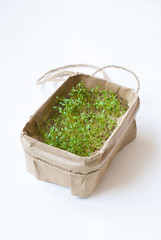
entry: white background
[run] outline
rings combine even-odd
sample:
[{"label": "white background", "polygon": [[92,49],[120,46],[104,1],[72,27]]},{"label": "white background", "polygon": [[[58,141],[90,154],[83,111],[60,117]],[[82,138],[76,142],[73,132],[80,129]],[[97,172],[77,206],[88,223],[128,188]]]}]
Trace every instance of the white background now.
[{"label": "white background", "polygon": [[[161,84],[161,0],[110,0],[84,0],[78,1],[52,0],[15,1],[0,0],[0,110],[1,114],[0,122],[0,239],[5,240],[67,240],[78,239],[143,240],[161,240],[161,110],[160,106],[161,102],[160,88]],[[69,189],[56,185],[37,180],[30,174],[26,172],[24,155],[20,140],[20,134],[21,130],[31,115],[51,94],[60,85],[55,83],[48,83],[43,86],[38,86],[34,83],[43,74],[49,70],[63,65],[77,63],[87,63],[102,66],[110,64],[120,65],[131,69],[139,76],[141,84],[140,96],[141,106],[136,118],[138,130],[137,138],[116,156],[104,176],[100,184],[90,198],[84,199],[72,196]],[[117,70],[108,70],[107,73],[111,80],[136,88],[137,86],[134,79],[130,74]]]}]

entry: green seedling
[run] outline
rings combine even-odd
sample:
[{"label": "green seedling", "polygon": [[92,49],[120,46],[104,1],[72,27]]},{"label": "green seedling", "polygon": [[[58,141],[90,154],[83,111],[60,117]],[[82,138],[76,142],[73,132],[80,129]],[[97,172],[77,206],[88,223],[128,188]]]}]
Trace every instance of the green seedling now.
[{"label": "green seedling", "polygon": [[128,109],[127,101],[123,99],[116,94],[111,91],[105,90],[99,90],[99,86],[90,90],[85,85],[82,80],[82,83],[77,84],[75,88],[73,87],[70,92],[68,98],[61,96],[56,98],[56,102],[53,108],[53,113],[51,117],[47,120],[45,120],[45,129],[40,129],[40,133],[42,137],[44,143],[48,144],[55,147],[65,150],[77,155],[85,157],[90,156],[97,151],[101,149],[105,142],[110,136],[117,125],[117,119],[123,115]]}]

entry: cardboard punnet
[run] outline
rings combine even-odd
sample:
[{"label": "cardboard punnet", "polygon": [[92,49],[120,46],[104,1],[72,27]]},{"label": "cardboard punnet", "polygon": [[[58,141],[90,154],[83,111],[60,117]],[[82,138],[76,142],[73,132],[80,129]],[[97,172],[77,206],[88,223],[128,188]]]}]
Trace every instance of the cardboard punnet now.
[{"label": "cardboard punnet", "polygon": [[[106,169],[109,165],[111,161],[118,152],[129,143],[135,139],[136,135],[136,126],[135,117],[139,107],[139,98],[136,91],[130,88],[127,88],[100,78],[84,74],[77,74],[68,78],[36,112],[30,119],[22,130],[21,136],[21,140],[25,154],[26,164],[27,170],[37,178],[46,181],[62,185],[71,189],[71,194],[82,197],[87,197],[94,191],[101,179]],[[111,135],[105,143],[101,150],[100,150],[90,157],[82,157],[49,145],[43,143],[39,137],[38,126],[43,126],[45,118],[49,117],[53,110],[53,106],[56,100],[56,96],[62,95],[67,96],[73,86],[76,86],[82,79],[84,83],[89,89],[94,88],[99,85],[101,90],[110,90],[116,93],[121,97],[127,100],[129,108],[125,114],[120,118],[119,118],[117,126]]]}]

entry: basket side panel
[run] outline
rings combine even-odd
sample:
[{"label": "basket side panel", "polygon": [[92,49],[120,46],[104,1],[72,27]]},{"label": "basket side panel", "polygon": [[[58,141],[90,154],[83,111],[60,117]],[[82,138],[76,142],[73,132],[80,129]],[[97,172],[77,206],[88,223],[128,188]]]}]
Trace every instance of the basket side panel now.
[{"label": "basket side panel", "polygon": [[57,168],[55,168],[49,164],[45,164],[42,160],[39,160],[35,159],[27,153],[25,153],[26,165],[27,171],[34,175],[37,179],[43,180],[48,182],[55,183],[61,185],[65,187],[70,187],[70,175],[67,171],[63,171]]},{"label": "basket side panel", "polygon": [[71,191],[72,195],[73,195],[85,198],[90,196],[90,195],[94,190],[96,187],[98,183],[98,171],[85,175],[71,175]]}]

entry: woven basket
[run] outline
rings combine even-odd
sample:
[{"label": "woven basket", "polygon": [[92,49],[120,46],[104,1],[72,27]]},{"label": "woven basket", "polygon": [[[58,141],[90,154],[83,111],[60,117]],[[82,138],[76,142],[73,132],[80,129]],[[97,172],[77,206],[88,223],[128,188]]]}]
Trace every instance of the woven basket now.
[{"label": "woven basket", "polygon": [[[137,93],[139,89],[139,85],[137,91],[108,81],[106,80],[89,75],[77,73],[67,79],[37,111],[30,119],[22,130],[21,140],[25,154],[26,164],[28,172],[32,173],[36,178],[61,185],[70,188],[73,195],[84,197],[88,197],[96,187],[100,181],[106,169],[116,154],[125,146],[136,138],[136,126],[135,117],[139,107],[139,98]],[[62,95],[67,96],[73,86],[75,86],[83,80],[84,83],[89,89],[94,88],[99,85],[101,90],[110,90],[116,93],[121,97],[127,100],[129,108],[125,114],[119,119],[118,124],[111,135],[105,143],[101,150],[100,150],[90,157],[82,157],[60,149],[45,144],[39,140],[39,135],[37,126],[42,126],[44,123],[44,119],[50,115],[53,109],[53,106],[56,100],[56,96]],[[129,70],[121,68],[130,72],[138,79],[134,73]],[[122,68],[116,66],[106,66],[109,67],[113,67]],[[99,70],[103,70],[105,67]]]}]

